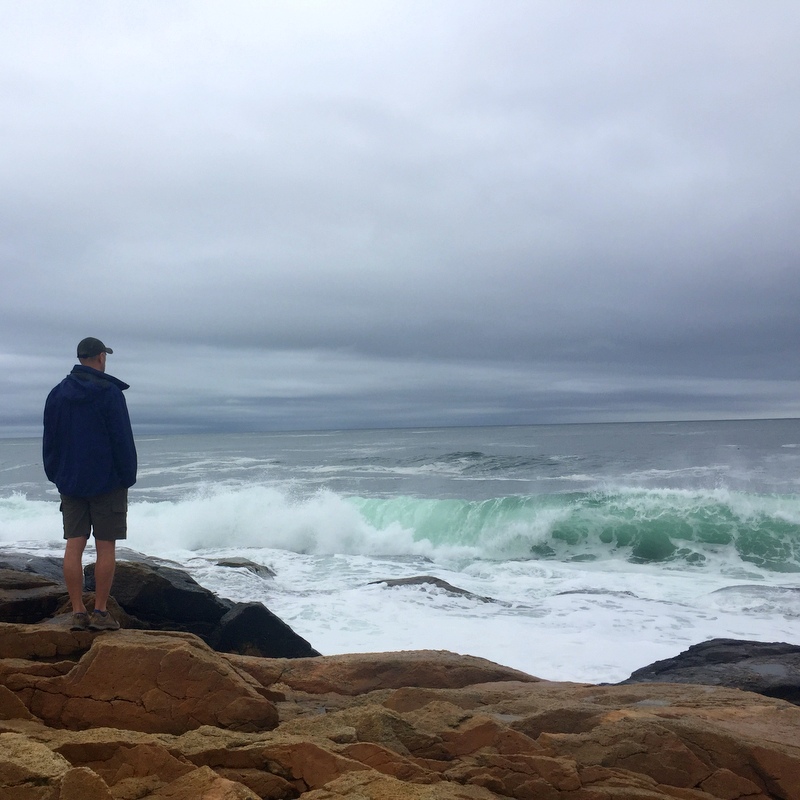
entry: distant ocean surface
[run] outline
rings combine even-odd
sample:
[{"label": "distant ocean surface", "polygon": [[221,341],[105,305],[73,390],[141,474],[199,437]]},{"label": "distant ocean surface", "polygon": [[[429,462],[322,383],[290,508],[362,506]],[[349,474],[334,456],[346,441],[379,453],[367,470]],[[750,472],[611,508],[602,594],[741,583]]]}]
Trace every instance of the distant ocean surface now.
[{"label": "distant ocean surface", "polygon": [[[595,682],[623,680],[635,669],[714,636],[800,643],[800,420],[770,420],[281,433],[138,436],[139,480],[130,493],[128,548],[180,563],[203,585],[235,601],[262,601],[323,654],[437,648],[479,656],[547,679]],[[0,439],[0,547],[41,554],[62,553],[58,494],[42,474],[39,439]],[[242,557],[274,569],[274,579],[216,565],[218,559]],[[430,575],[464,591],[459,593],[428,583],[389,587],[381,581]]]}]

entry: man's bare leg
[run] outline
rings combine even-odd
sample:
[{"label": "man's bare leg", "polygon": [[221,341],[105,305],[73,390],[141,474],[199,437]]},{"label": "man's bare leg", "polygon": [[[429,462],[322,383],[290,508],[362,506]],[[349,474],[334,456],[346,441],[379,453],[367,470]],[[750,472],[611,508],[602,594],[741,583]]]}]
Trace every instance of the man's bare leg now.
[{"label": "man's bare leg", "polygon": [[87,612],[83,600],[83,578],[82,557],[87,541],[86,537],[80,536],[67,539],[65,549],[63,565],[63,571],[66,587],[69,594],[73,612]]},{"label": "man's bare leg", "polygon": [[95,609],[104,613],[107,609],[107,604],[113,582],[115,570],[115,541],[95,540],[97,558],[95,568]]}]

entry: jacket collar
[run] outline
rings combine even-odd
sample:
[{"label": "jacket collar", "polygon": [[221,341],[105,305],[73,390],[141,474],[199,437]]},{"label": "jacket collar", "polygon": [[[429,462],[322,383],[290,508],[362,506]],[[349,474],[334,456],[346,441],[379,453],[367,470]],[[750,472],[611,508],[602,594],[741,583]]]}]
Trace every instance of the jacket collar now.
[{"label": "jacket collar", "polygon": [[123,391],[130,388],[128,384],[120,380],[113,376],[95,369],[91,367],[80,364],[73,366],[71,374],[81,380],[88,380],[96,382],[106,381]]}]

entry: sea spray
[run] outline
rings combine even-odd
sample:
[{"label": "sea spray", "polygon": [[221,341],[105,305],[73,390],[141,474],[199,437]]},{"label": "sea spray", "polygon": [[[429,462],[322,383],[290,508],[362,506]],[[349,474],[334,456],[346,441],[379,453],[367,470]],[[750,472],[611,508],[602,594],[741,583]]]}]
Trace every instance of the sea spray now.
[{"label": "sea spray", "polygon": [[[620,680],[639,667],[712,637],[796,642],[800,603],[798,544],[800,511],[800,421],[721,422],[269,434],[216,434],[139,438],[140,478],[131,491],[127,548],[178,562],[213,591],[235,600],[263,602],[323,653],[433,648],[478,655],[546,678],[585,681]],[[0,545],[46,555],[63,553],[58,496],[41,471],[41,441],[0,442]],[[422,583],[389,587],[385,580],[431,575],[488,602]],[[217,564],[219,560],[243,557],[273,568],[273,580]]]}]

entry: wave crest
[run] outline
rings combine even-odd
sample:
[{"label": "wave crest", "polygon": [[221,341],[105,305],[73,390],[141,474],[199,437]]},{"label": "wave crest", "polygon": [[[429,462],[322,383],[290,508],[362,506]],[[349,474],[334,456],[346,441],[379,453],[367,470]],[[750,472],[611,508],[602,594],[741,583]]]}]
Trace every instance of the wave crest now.
[{"label": "wave crest", "polygon": [[[349,497],[326,490],[299,497],[282,488],[259,486],[232,488],[215,485],[182,499],[130,503],[129,536],[137,548],[157,554],[172,549],[197,550],[226,546],[274,548],[303,554],[425,557],[436,561],[469,560],[555,560],[565,562],[619,560],[632,563],[662,563],[715,571],[746,566],[781,573],[800,572],[800,497],[713,491],[623,489],[543,495],[509,496],[473,501],[454,499]],[[0,500],[0,541],[17,542],[27,539],[61,539],[60,520],[56,503],[28,500],[19,494]]]},{"label": "wave crest", "polygon": [[738,561],[776,572],[800,572],[800,497],[748,495],[725,491],[651,490],[634,489],[566,494],[504,497],[484,501],[397,499],[352,499],[365,520],[379,529],[397,523],[413,531],[415,539],[426,539],[436,546],[470,546],[489,559],[552,559],[564,561],[584,561],[619,558],[635,563],[676,562],[699,567],[710,560]]}]

